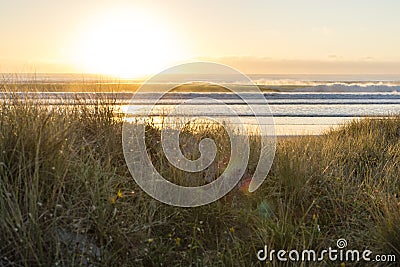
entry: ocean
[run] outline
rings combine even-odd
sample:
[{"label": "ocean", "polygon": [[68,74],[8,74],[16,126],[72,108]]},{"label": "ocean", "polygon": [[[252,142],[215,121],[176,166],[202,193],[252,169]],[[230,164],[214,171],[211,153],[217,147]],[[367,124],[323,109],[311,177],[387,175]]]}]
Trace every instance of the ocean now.
[{"label": "ocean", "polygon": [[[152,112],[152,116],[168,113],[176,104],[185,104],[193,117],[207,116],[227,120],[233,116],[232,109],[241,119],[244,124],[251,125],[259,123],[255,120],[251,110],[245,106],[250,104],[255,110],[258,117],[272,118],[263,121],[274,124],[276,134],[280,136],[291,135],[316,135],[352,120],[367,117],[378,118],[393,115],[400,114],[400,76],[396,75],[277,75],[257,74],[248,76],[257,84],[272,91],[262,93],[268,104],[268,108],[259,94],[246,94],[248,102],[244,103],[242,99],[233,93],[209,92],[194,93],[188,92],[177,92],[169,93],[157,103],[156,107]],[[135,94],[130,92],[110,93],[57,92],[43,92],[41,93],[21,93],[24,97],[35,98],[40,104],[57,105],[89,104],[101,98],[112,98],[116,100],[110,104],[115,105],[118,111],[127,114],[138,116],[145,115],[147,109],[153,102],[156,94],[146,93],[136,96],[132,103],[131,99]],[[89,82],[100,83],[140,83],[140,80],[122,80],[98,75],[66,74],[3,74],[3,82],[8,83],[25,82],[47,83],[51,84]]]}]

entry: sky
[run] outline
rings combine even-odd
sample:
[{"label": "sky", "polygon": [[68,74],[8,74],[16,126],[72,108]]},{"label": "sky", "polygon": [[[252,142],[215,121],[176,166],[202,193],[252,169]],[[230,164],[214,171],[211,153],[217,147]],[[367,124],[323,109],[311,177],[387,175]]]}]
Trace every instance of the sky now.
[{"label": "sky", "polygon": [[269,1],[262,0],[244,1],[232,0],[206,1],[152,1],[58,0],[0,0],[0,72],[46,72],[101,73],[119,76],[132,76],[158,72],[175,64],[199,60],[219,62],[232,66],[246,73],[293,74],[400,74],[400,1],[391,0],[373,1],[338,0],[334,1],[293,0]]}]

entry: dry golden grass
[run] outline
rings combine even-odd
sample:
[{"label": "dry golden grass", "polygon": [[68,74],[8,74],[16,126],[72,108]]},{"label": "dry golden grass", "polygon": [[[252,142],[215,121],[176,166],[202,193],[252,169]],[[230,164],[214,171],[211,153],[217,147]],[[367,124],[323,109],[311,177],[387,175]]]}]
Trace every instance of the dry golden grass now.
[{"label": "dry golden grass", "polygon": [[[117,118],[110,106],[99,104],[94,108],[80,106],[51,109],[33,104],[25,100],[9,99],[0,106],[0,266],[74,266],[78,265],[115,266],[242,266],[259,265],[255,252],[267,245],[274,249],[322,249],[335,245],[338,238],[346,238],[353,249],[368,248],[375,253],[394,254],[400,259],[400,180],[398,163],[400,159],[400,118],[394,117],[378,120],[356,121],[318,137],[302,137],[278,141],[276,157],[270,173],[260,189],[249,196],[236,189],[220,200],[205,206],[190,209],[171,207],[154,200],[139,189],[127,170],[122,152],[121,135],[122,120]],[[177,182],[185,180],[185,174],[174,170],[165,160],[160,146],[155,145],[160,139],[157,127],[147,125],[146,142],[153,145],[149,153],[160,172]],[[210,127],[194,131],[187,128],[182,138],[183,145],[190,140],[195,145],[202,137],[212,137],[217,141],[221,155],[229,149],[229,141],[221,127]],[[251,140],[252,154],[251,162],[256,162],[259,145],[254,135]],[[321,263],[307,263],[307,266],[320,266]],[[327,262],[321,264],[335,266],[341,264]],[[249,167],[249,174],[254,169],[254,164]],[[280,262],[273,262],[271,266],[278,266]]]}]

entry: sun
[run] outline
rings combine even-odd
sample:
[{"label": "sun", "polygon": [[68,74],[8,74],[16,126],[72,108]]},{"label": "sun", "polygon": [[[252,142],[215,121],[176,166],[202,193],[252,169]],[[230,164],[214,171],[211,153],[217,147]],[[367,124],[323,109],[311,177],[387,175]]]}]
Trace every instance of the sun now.
[{"label": "sun", "polygon": [[149,75],[157,72],[172,64],[181,60],[184,56],[182,46],[177,40],[173,33],[162,23],[155,18],[149,16],[142,12],[122,10],[111,11],[93,20],[80,36],[76,51],[76,62],[85,72],[111,75],[121,78],[131,78]]}]

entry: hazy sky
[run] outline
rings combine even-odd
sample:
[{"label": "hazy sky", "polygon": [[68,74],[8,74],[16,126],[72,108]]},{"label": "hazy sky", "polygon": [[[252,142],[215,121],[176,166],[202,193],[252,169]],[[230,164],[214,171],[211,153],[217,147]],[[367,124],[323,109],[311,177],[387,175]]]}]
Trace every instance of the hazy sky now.
[{"label": "hazy sky", "polygon": [[109,72],[115,74],[125,74],[157,71],[172,64],[198,59],[222,62],[233,66],[247,73],[385,73],[400,74],[400,1],[350,1],[313,1],[309,0],[295,1],[265,1],[260,0],[246,1],[227,0],[207,1],[114,1],[94,0],[90,1],[72,0],[66,1],[44,0],[0,0],[0,72]]}]

